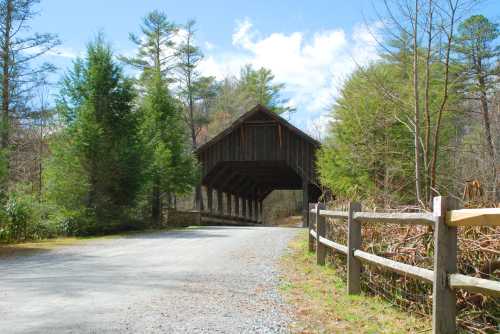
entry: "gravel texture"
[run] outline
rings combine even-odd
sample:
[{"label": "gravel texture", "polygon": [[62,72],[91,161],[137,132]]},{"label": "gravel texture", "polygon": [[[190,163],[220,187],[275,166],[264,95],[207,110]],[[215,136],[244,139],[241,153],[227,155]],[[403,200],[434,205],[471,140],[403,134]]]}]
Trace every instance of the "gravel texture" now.
[{"label": "gravel texture", "polygon": [[83,245],[65,247],[55,251],[0,260],[0,333],[239,333],[288,333],[291,315],[278,293],[279,280],[276,262],[286,248],[288,241],[297,234],[298,229],[271,227],[203,227],[194,229],[133,235],[124,238],[93,241]]}]

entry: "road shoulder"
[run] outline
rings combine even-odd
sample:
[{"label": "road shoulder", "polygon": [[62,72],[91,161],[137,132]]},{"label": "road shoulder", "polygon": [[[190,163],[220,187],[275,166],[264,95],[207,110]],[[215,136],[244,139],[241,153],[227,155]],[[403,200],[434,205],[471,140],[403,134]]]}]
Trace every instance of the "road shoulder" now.
[{"label": "road shoulder", "polygon": [[293,325],[292,333],[413,333],[422,333],[431,327],[428,319],[415,317],[407,313],[397,310],[390,304],[376,297],[364,296],[349,296],[345,293],[346,289],[346,283],[336,275],[335,270],[329,265],[323,267],[315,265],[315,255],[307,251],[307,237],[305,229],[301,234],[290,243],[288,252],[281,260],[282,283],[280,289],[285,300],[291,305],[296,321]]}]

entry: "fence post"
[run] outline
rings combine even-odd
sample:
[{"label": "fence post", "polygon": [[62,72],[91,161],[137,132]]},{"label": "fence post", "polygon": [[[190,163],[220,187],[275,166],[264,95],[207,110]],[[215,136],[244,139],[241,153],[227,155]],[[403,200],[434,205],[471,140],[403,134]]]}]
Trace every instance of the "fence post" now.
[{"label": "fence post", "polygon": [[311,211],[314,207],[314,204],[310,203],[308,205],[309,210],[308,213],[308,219],[310,223],[307,227],[309,232],[308,239],[309,240],[308,245],[309,252],[313,252],[314,250],[315,241],[313,236],[311,235],[311,231],[312,231],[314,227],[312,223],[312,222],[316,220],[311,219],[312,214]]},{"label": "fence post", "polygon": [[320,203],[317,203],[316,208],[315,217],[317,238],[316,239],[316,245],[317,265],[325,265],[326,250],[326,246],[320,242],[320,237],[326,237],[326,226],[325,217],[320,215],[320,209],[324,209],[324,205]]},{"label": "fence post", "polygon": [[435,219],[434,236],[435,247],[434,256],[433,306],[433,313],[432,326],[434,334],[445,334],[456,333],[456,293],[449,287],[448,275],[457,271],[457,228],[448,226],[445,222],[447,212],[453,205],[444,197],[435,197],[433,200],[433,215]]},{"label": "fence post", "polygon": [[348,220],[348,243],[347,266],[347,287],[349,295],[360,294],[361,290],[360,280],[361,272],[361,264],[359,260],[354,257],[354,251],[361,247],[361,223],[354,221],[354,213],[361,211],[361,205],[358,203],[349,203]]}]

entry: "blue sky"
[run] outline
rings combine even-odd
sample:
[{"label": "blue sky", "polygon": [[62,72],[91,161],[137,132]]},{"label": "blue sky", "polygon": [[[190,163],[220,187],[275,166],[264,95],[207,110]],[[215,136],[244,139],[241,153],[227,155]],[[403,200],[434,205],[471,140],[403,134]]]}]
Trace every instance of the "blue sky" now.
[{"label": "blue sky", "polygon": [[[47,55],[48,60],[56,64],[62,73],[70,65],[73,58],[83,52],[86,44],[101,29],[110,41],[117,54],[130,54],[134,52],[133,46],[128,39],[129,32],[136,32],[142,18],[150,11],[156,9],[163,10],[175,23],[183,23],[192,18],[197,20],[197,40],[206,55],[201,68],[203,74],[221,77],[238,73],[240,67],[246,63],[270,68],[276,74],[276,81],[287,84],[285,94],[298,111],[289,117],[299,127],[315,135],[322,131],[327,121],[328,108],[332,103],[345,77],[359,64],[364,64],[377,59],[376,52],[377,46],[372,33],[376,27],[376,15],[373,9],[373,3],[380,5],[381,0],[320,1],[276,0],[233,1],[213,0],[208,1],[132,0],[42,0],[39,15],[32,24],[33,31],[57,33],[62,41],[57,54]],[[476,11],[497,20],[500,15],[500,0],[485,0]]]}]

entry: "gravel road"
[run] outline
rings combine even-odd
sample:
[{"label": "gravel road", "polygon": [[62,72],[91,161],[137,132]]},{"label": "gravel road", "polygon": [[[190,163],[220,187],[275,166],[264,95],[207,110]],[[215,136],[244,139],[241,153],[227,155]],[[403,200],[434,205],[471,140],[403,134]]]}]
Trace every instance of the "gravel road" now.
[{"label": "gravel road", "polygon": [[0,333],[241,333],[287,333],[291,318],[278,293],[279,282],[276,261],[283,253],[289,240],[297,234],[298,229],[271,227],[204,227],[192,229],[133,235],[117,239],[100,239],[82,245],[65,247],[54,251],[0,260]]}]

